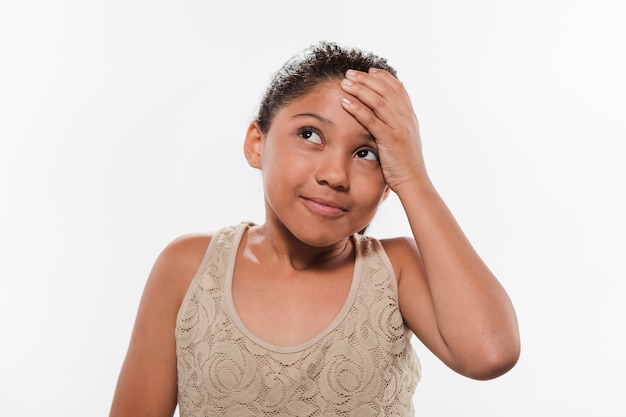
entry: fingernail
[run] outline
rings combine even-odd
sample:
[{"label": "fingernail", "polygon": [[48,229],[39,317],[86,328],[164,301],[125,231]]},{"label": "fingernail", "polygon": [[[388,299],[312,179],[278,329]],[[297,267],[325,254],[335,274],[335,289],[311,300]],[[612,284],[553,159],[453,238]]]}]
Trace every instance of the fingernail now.
[{"label": "fingernail", "polygon": [[377,68],[370,68],[369,71],[369,73],[373,74],[379,71],[378,70]]},{"label": "fingernail", "polygon": [[352,77],[356,75],[356,71],[352,69],[350,69],[346,71],[346,76],[348,77]]},{"label": "fingernail", "polygon": [[351,106],[352,105],[352,101],[347,98],[342,98],[343,105],[344,104],[348,106]]},{"label": "fingernail", "polygon": [[348,79],[343,79],[342,81],[342,85],[347,86],[345,87],[349,87],[353,85],[354,83],[354,82]]}]

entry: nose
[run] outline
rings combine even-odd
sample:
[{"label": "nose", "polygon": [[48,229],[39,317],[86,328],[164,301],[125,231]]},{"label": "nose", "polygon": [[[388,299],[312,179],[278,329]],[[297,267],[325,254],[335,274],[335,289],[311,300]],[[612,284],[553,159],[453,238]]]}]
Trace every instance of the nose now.
[{"label": "nose", "polygon": [[324,152],[324,155],[320,155],[320,159],[317,165],[317,169],[315,175],[316,181],[320,184],[326,185],[334,189],[342,191],[347,191],[349,188],[349,182],[348,163],[342,155],[334,155],[330,152]]}]

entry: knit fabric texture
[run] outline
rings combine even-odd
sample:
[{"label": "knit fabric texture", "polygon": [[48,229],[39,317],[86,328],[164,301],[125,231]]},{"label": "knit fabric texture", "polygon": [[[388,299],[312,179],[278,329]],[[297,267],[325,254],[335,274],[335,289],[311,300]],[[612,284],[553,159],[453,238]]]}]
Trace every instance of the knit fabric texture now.
[{"label": "knit fabric texture", "polygon": [[298,346],[275,346],[255,336],[242,323],[235,309],[231,291],[232,279],[238,246],[249,222],[221,229],[213,238],[178,313],[176,331],[179,412],[181,417],[216,416],[414,416],[412,397],[420,376],[420,364],[410,342],[410,337],[399,310],[395,273],[379,241],[359,235],[353,237],[356,252],[353,282],[343,309],[327,328],[311,340]]}]

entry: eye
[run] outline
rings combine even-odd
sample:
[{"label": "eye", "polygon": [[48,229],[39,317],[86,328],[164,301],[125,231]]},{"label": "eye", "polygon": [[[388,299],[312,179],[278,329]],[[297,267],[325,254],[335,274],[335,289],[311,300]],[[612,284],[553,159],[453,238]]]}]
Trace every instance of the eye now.
[{"label": "eye", "polygon": [[300,130],[299,134],[303,139],[312,143],[318,144],[322,144],[322,140],[320,136],[314,129],[310,128],[305,128],[301,130]]},{"label": "eye", "polygon": [[360,149],[354,154],[357,158],[369,160],[374,161],[378,161],[378,156],[373,150],[369,149]]}]

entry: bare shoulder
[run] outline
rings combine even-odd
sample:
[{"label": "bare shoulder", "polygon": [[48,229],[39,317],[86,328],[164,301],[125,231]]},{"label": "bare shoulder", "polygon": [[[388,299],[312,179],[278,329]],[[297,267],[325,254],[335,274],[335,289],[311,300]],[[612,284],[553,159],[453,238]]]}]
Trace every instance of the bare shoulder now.
[{"label": "bare shoulder", "polygon": [[212,234],[186,234],[175,239],[166,246],[159,255],[156,260],[150,275],[149,281],[154,281],[178,301],[181,301],[205,254],[212,238]]},{"label": "bare shoulder", "polygon": [[422,270],[422,260],[416,243],[414,239],[410,237],[395,237],[397,238],[383,239],[380,241],[393,266],[399,281],[408,271]]},{"label": "bare shoulder", "polygon": [[213,233],[197,233],[195,234],[188,234],[177,237],[165,247],[159,256],[159,260],[163,259],[169,262],[177,262],[183,265],[187,263],[201,260],[204,255],[213,236]]},{"label": "bare shoulder", "polygon": [[177,370],[174,331],[178,309],[211,241],[211,235],[196,234],[182,236],[174,240],[163,249],[155,262],[145,287],[141,300],[127,354],[121,370],[110,413],[110,417],[127,417],[140,415],[163,416],[172,416],[176,406],[176,392]]}]

